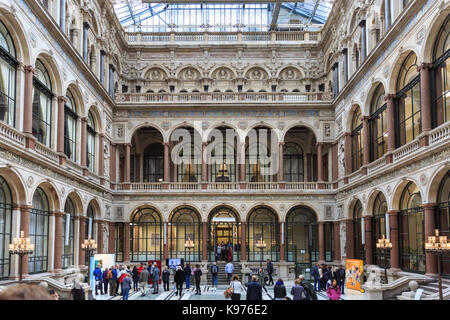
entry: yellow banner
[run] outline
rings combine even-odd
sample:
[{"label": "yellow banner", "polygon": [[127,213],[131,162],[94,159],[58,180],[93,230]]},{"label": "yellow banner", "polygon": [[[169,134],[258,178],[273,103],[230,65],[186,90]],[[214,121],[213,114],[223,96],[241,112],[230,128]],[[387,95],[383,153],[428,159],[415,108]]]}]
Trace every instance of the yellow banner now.
[{"label": "yellow banner", "polygon": [[361,291],[361,287],[363,276],[363,261],[361,260],[350,259],[346,259],[346,288]]}]

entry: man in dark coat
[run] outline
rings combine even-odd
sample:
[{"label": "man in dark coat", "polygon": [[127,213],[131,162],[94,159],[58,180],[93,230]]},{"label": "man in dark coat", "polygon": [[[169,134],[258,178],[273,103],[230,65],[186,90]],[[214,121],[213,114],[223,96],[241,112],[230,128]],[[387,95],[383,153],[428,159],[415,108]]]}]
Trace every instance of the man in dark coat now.
[{"label": "man in dark coat", "polygon": [[197,295],[201,295],[200,283],[202,274],[202,272],[199,265],[196,265],[196,267],[194,271],[194,275],[196,286],[196,293]]},{"label": "man in dark coat", "polygon": [[334,272],[334,277],[336,280],[338,285],[342,295],[343,293],[344,295],[345,281],[345,276],[346,278],[345,270],[342,265]]},{"label": "man in dark coat", "polygon": [[262,286],[257,282],[257,278],[256,276],[252,276],[252,280],[247,286],[247,300],[262,300]]},{"label": "man in dark coat", "polygon": [[158,294],[159,288],[159,286],[160,270],[158,267],[156,263],[154,263],[154,267],[152,276],[153,286],[154,289],[153,294]]},{"label": "man in dark coat", "polygon": [[314,289],[316,292],[320,291],[321,287],[320,286],[320,276],[318,263],[315,263],[315,264],[312,269],[312,271],[311,273],[314,279]]},{"label": "man in dark coat", "polygon": [[271,263],[270,259],[267,259],[266,263],[267,261],[266,271],[268,275],[269,279],[268,286],[273,285],[274,285],[274,282],[272,276],[274,269],[272,262]]},{"label": "man in dark coat", "polygon": [[185,274],[180,264],[177,268],[177,269],[174,276],[174,282],[175,280],[177,290],[176,295],[181,297],[183,288],[183,284],[185,281]]},{"label": "man in dark coat", "polygon": [[166,266],[163,271],[162,274],[162,279],[164,287],[164,291],[168,291],[170,290],[169,286],[170,280],[170,272]]},{"label": "man in dark coat", "polygon": [[188,262],[184,268],[185,278],[186,285],[186,289],[190,289],[190,281],[191,273],[192,271],[189,263]]},{"label": "man in dark coat", "polygon": [[142,292],[141,296],[145,296],[146,286],[147,288],[149,277],[150,279],[150,274],[147,268],[143,268],[139,276],[139,287],[141,288]]}]

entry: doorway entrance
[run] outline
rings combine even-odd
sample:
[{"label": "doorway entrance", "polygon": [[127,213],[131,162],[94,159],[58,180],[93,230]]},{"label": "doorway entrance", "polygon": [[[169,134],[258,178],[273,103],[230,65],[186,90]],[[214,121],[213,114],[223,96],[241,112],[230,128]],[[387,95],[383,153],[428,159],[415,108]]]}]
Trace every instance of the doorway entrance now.
[{"label": "doorway entrance", "polygon": [[[231,209],[227,207],[220,207],[213,210],[210,215],[209,222],[208,261],[231,261],[235,262],[240,260],[240,251],[241,251],[239,234],[240,224],[237,214]],[[218,247],[220,247],[220,255],[218,255]]]}]

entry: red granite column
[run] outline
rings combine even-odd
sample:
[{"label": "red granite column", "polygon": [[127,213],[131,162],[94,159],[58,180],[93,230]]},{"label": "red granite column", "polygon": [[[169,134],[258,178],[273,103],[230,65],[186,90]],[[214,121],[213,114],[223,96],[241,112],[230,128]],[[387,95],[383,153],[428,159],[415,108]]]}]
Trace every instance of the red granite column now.
[{"label": "red granite column", "polygon": [[59,155],[59,161],[61,165],[65,165],[66,160],[66,156],[64,153],[64,107],[67,100],[64,96],[59,96],[57,100],[58,102],[58,111],[57,132],[57,151]]},{"label": "red granite column", "polygon": [[125,264],[129,264],[130,262],[130,225],[127,221],[125,224],[124,222],[124,247],[123,245],[124,251],[124,262]]},{"label": "red granite column", "polygon": [[79,264],[80,266],[84,266],[85,264],[85,251],[83,250],[81,245],[83,244],[86,239],[86,221],[88,219],[84,216],[80,216],[79,229]]},{"label": "red granite column", "polygon": [[206,261],[208,260],[207,256],[208,230],[207,222],[202,222],[202,261]]},{"label": "red granite column", "polygon": [[117,181],[116,178],[116,147],[117,145],[113,143],[111,143],[111,147],[110,164],[110,181],[112,185],[112,189],[114,189],[114,186]]},{"label": "red granite column", "polygon": [[87,177],[88,172],[87,165],[87,124],[88,120],[86,117],[82,117],[81,119],[81,166],[83,171],[83,175]]},{"label": "red granite column", "polygon": [[385,96],[385,100],[387,103],[387,120],[388,142],[388,152],[386,156],[386,163],[389,164],[393,162],[393,152],[394,152],[396,148],[395,137],[395,108],[394,101],[395,95],[391,94],[389,94]]},{"label": "red granite column", "polygon": [[247,243],[246,224],[247,223],[243,222],[241,224],[241,261],[247,261],[247,257],[246,253]]},{"label": "red granite column", "polygon": [[[29,237],[29,231],[30,215],[30,211],[32,207],[33,206],[24,205],[20,207],[21,212],[20,223],[20,231],[24,231],[24,237]],[[22,259],[22,270],[23,276],[29,275],[28,274],[29,270],[28,261],[28,255],[24,255]]]},{"label": "red granite column", "polygon": [[124,169],[125,167],[124,178],[124,182],[126,183],[130,183],[131,162],[131,145],[130,143],[126,143],[125,146],[125,164]]},{"label": "red granite column", "polygon": [[166,142],[165,144],[164,142],[164,182],[170,182],[170,144]]},{"label": "red granite column", "polygon": [[393,210],[389,211],[388,210],[389,217],[390,237],[390,241],[392,244],[392,248],[390,254],[391,254],[390,258],[391,262],[391,270],[394,271],[399,271],[400,269],[399,256],[399,226],[398,219],[399,211]]},{"label": "red granite column", "polygon": [[346,227],[346,257],[347,259],[351,259],[354,258],[354,244],[353,225],[353,221],[350,219],[349,219],[345,221]]},{"label": "red granite column", "polygon": [[[370,147],[371,145],[370,140],[370,136],[369,121],[370,117],[366,116],[364,116],[363,118],[362,116],[363,124],[363,166],[368,166],[370,162]],[[363,168],[363,174],[366,175],[367,173],[367,168]]]},{"label": "red granite column", "polygon": [[422,133],[423,135],[419,136],[419,142],[421,147],[428,146],[429,142],[428,133],[432,128],[432,124],[431,97],[431,86],[430,75],[433,64],[429,63],[422,63],[418,69],[420,73],[421,95],[421,109]]},{"label": "red granite column", "polygon": [[[423,204],[424,214],[425,242],[426,242],[429,236],[435,236],[435,216],[436,204]],[[438,276],[437,267],[437,260],[435,255],[426,252],[426,275],[431,276]]]},{"label": "red granite column", "polygon": [[64,213],[62,212],[56,212],[55,215],[55,229],[54,250],[54,271],[60,271],[62,268],[62,249],[63,241],[62,237],[63,233],[63,217]]},{"label": "red granite column", "polygon": [[103,186],[104,182],[104,178],[103,180],[104,174],[104,135],[100,133],[99,135],[98,133],[99,141],[99,146],[98,150],[99,154],[98,161],[99,161],[98,166],[98,174],[101,178],[101,183]]},{"label": "red granite column", "polygon": [[280,225],[280,261],[284,261],[283,262],[286,260],[285,257],[285,245],[283,237],[284,237],[284,230],[285,222],[281,222]]},{"label": "red granite column", "polygon": [[324,222],[319,222],[318,225],[318,234],[319,240],[318,238],[319,246],[319,264],[325,263],[325,247],[324,228]]},{"label": "red granite column", "polygon": [[165,230],[164,234],[163,251],[163,261],[167,261],[165,260],[168,259],[169,255],[168,248],[169,239],[168,238],[168,229],[169,227],[167,222],[164,222],[163,230]]},{"label": "red granite column", "polygon": [[97,235],[98,241],[97,252],[100,254],[104,253],[103,246],[103,221],[101,220],[97,220]]},{"label": "red granite column", "polygon": [[[37,71],[31,66],[24,66],[25,74],[24,97],[24,106],[23,127],[23,131],[26,136],[26,147],[29,148],[34,149],[35,139],[32,133],[33,96],[33,78]],[[28,265],[26,270],[28,274]],[[24,262],[26,260],[24,257]]]},{"label": "red granite column", "polygon": [[[352,149],[351,138],[351,134],[347,132],[344,136],[345,136],[345,147],[344,154],[345,160],[344,158],[345,164],[345,174],[346,176],[350,175],[352,172]],[[347,184],[348,182],[348,177],[347,176],[343,181]]]},{"label": "red granite column", "polygon": [[113,222],[109,222],[109,232],[108,239],[109,241],[108,250],[110,254],[114,254],[115,252],[115,223]]},{"label": "red granite column", "polygon": [[334,232],[333,231],[334,239],[333,243],[334,245],[334,263],[337,264],[341,264],[341,259],[340,240],[340,223],[339,221],[335,221],[333,224]]},{"label": "red granite column", "polygon": [[373,217],[371,216],[366,216],[364,217],[365,231],[365,244],[366,264],[368,265],[372,265],[373,263],[373,251],[372,230],[372,221]]}]

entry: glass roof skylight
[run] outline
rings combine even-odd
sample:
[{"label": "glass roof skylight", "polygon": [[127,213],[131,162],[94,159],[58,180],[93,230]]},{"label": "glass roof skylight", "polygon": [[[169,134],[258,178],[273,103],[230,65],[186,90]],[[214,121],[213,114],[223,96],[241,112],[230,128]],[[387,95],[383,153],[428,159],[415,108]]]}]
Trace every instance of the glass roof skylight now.
[{"label": "glass roof skylight", "polygon": [[278,2],[245,3],[207,3],[188,3],[148,2],[140,0],[115,0],[114,7],[117,17],[126,31],[166,32],[172,30],[179,32],[225,31],[236,31],[240,29],[244,31],[266,31],[279,28],[288,29],[298,26],[320,25],[326,22],[333,6],[333,0],[305,0],[301,2],[282,2],[280,8],[277,8]]}]

